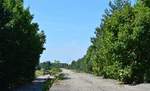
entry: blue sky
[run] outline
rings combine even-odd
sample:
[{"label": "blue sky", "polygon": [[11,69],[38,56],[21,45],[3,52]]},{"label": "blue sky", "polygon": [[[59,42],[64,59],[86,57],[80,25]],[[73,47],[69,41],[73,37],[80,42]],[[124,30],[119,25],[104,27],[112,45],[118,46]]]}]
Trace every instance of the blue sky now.
[{"label": "blue sky", "polygon": [[24,3],[25,7],[30,7],[31,12],[34,16],[34,21],[38,23],[41,30],[44,30],[47,37],[47,41],[45,45],[46,49],[41,56],[41,62],[46,61],[60,60],[61,62],[65,62],[69,63],[73,60],[77,60],[77,59],[82,57],[86,52],[90,44],[90,38],[94,36],[94,32],[96,27],[100,26],[101,17],[104,12],[104,11],[108,6],[108,1],[110,0],[24,0]]}]

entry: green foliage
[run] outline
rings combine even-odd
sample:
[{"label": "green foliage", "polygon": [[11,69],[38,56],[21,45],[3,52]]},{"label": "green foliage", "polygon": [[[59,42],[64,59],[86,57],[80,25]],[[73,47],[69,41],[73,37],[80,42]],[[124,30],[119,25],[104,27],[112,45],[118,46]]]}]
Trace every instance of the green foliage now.
[{"label": "green foliage", "polygon": [[51,62],[42,62],[44,63],[40,63],[37,67],[44,70],[48,70],[52,68],[53,67]]},{"label": "green foliage", "polygon": [[[72,62],[71,66],[76,69],[81,70],[85,71],[84,68],[86,68],[86,73],[88,70],[96,75],[101,75],[105,77],[106,78],[110,78],[119,80],[125,83],[133,83],[150,82],[150,43],[149,45],[150,39],[150,13],[149,0],[138,0],[138,2],[133,6],[132,7],[128,0],[124,1],[125,0],[114,0],[114,2],[110,2],[110,8],[105,11],[105,15],[103,15],[102,23],[101,24],[99,28],[97,28],[95,33],[96,37],[91,39],[92,44],[89,48],[86,55],[84,56],[82,61]],[[81,69],[80,69],[81,67],[85,67]]]},{"label": "green foliage", "polygon": [[38,77],[44,75],[44,71],[42,70],[36,70],[35,72],[35,76]]},{"label": "green foliage", "polygon": [[40,32],[38,26],[38,24],[32,22],[33,18],[33,17],[30,13],[29,9],[24,9],[22,0],[1,0],[0,3],[0,89],[3,91],[3,89],[6,91],[6,89],[14,87],[20,84],[22,84],[26,82],[31,81],[34,79],[34,74],[35,68],[38,64],[40,55],[44,49],[43,46],[43,45],[45,42],[45,37],[44,32]]},{"label": "green foliage", "polygon": [[49,87],[50,89],[51,87],[55,81],[60,80],[66,79],[65,78],[65,76],[62,72],[61,74],[62,70],[59,68],[54,67],[52,68],[48,70],[47,69],[48,73],[46,74],[51,74],[49,75],[54,76],[54,79],[48,79],[43,85],[42,91],[49,91]]},{"label": "green foliage", "polygon": [[142,5],[146,7],[150,7],[150,0],[138,0],[138,4]]},{"label": "green foliage", "polygon": [[53,68],[49,70],[49,73],[52,75],[56,75],[60,73],[61,72],[63,71],[59,68]]},{"label": "green foliage", "polygon": [[53,63],[49,61],[41,63],[37,66],[37,69],[49,70],[53,68],[69,68],[69,65],[66,63],[60,63],[60,62],[55,60]]},{"label": "green foliage", "polygon": [[49,91],[49,89],[53,84],[55,80],[53,79],[54,80],[50,79],[48,80],[43,84],[42,91]]},{"label": "green foliage", "polygon": [[55,78],[53,79],[49,79],[45,82],[44,83],[42,87],[42,91],[49,91],[49,90],[55,81],[56,83],[57,80],[61,80],[65,79],[65,74],[61,73],[59,73],[63,71],[59,68],[52,68],[50,71],[51,74],[55,76]]},{"label": "green foliage", "polygon": [[70,68],[78,71],[86,71],[86,67],[87,67],[85,63],[84,62],[85,57],[84,59],[84,57],[82,58],[77,61],[72,61],[71,66],[70,64]]}]

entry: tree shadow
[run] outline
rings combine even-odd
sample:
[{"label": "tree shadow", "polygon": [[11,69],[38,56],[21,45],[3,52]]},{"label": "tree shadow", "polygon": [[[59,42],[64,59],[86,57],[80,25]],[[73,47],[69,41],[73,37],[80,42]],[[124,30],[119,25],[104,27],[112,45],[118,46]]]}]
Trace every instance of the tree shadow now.
[{"label": "tree shadow", "polygon": [[42,78],[38,78],[36,79],[30,83],[28,83],[24,85],[18,87],[12,90],[9,91],[42,91],[42,88],[44,83],[47,79]]},{"label": "tree shadow", "polygon": [[70,75],[69,74],[61,73],[59,76],[60,79],[63,80],[68,80],[72,78],[68,76]]}]

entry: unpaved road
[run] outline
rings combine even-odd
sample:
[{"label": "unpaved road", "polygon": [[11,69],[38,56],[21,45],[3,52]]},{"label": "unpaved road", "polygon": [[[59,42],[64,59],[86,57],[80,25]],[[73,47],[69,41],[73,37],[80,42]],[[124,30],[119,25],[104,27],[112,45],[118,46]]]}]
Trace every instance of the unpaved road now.
[{"label": "unpaved road", "polygon": [[46,76],[41,76],[35,79],[32,83],[28,84],[25,85],[15,89],[16,90],[11,90],[14,91],[42,91],[42,88],[43,84],[46,80],[47,78],[48,80],[48,75],[44,75]]},{"label": "unpaved road", "polygon": [[18,88],[14,90],[11,91],[42,91],[42,87],[44,80],[38,79],[35,80],[35,81],[30,84],[27,84]]},{"label": "unpaved road", "polygon": [[97,77],[89,74],[83,73],[77,73],[69,70],[63,69],[63,73],[65,73],[67,77],[65,80],[59,81],[54,84],[53,84],[52,88],[48,91],[150,91],[150,84],[142,84],[134,86],[124,85],[119,85],[117,81],[112,80],[108,79],[102,79],[101,77]]}]

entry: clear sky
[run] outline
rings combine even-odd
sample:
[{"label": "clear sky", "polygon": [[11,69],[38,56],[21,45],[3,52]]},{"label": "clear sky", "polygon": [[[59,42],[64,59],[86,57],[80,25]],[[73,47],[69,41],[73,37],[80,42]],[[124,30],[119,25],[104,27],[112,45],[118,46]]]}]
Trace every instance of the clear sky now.
[{"label": "clear sky", "polygon": [[46,49],[41,56],[41,62],[46,61],[60,60],[62,62],[66,62],[68,63],[72,61],[82,57],[86,52],[90,44],[90,38],[94,36],[94,34],[95,28],[99,26],[100,24],[102,14],[104,14],[104,10],[108,7],[108,1],[110,0],[24,0],[24,3],[25,7],[30,7],[31,12],[34,16],[34,21],[39,23],[40,29],[44,30],[47,37],[46,39],[47,41],[45,45]]},{"label": "clear sky", "polygon": [[47,37],[46,39],[47,41],[45,45],[46,49],[41,56],[41,62],[44,61],[48,61],[59,60],[62,62],[67,62],[67,63],[82,57],[86,52],[90,44],[90,38],[94,36],[94,32],[96,27],[100,26],[101,17],[104,12],[105,8],[108,7],[108,0],[24,0],[25,7],[30,7],[31,12],[34,16],[34,22],[38,22],[40,29],[44,31]]}]

